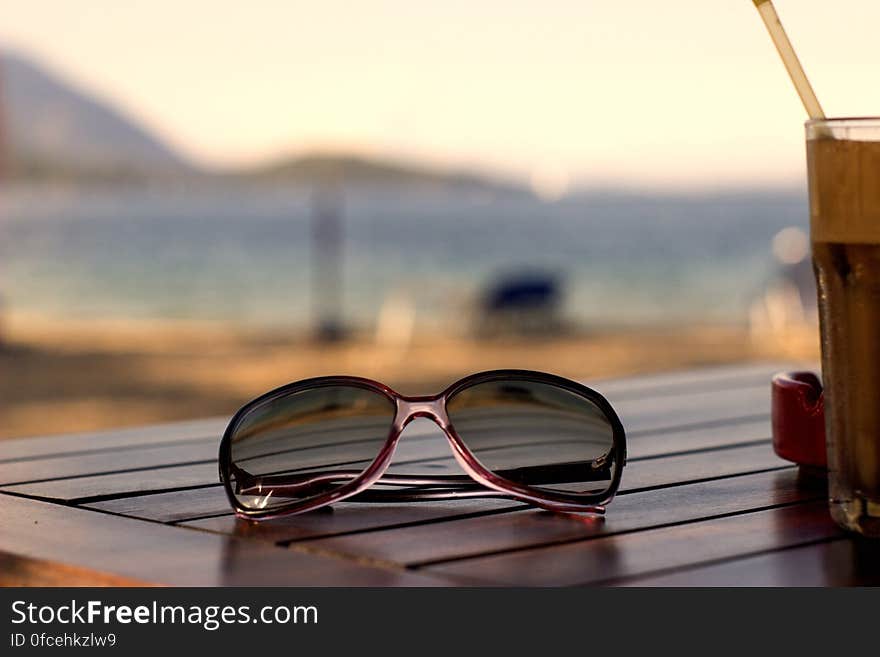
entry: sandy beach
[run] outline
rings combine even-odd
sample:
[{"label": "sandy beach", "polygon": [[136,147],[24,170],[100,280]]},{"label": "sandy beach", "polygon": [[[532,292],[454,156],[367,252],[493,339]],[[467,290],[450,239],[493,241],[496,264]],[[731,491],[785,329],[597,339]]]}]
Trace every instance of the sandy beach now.
[{"label": "sandy beach", "polygon": [[232,330],[221,325],[190,323],[101,322],[57,322],[12,316],[4,327],[5,344],[0,353],[0,438],[93,430],[233,413],[243,402],[276,386],[305,377],[345,373],[380,379],[404,393],[436,392],[460,376],[480,370],[509,367],[544,370],[577,379],[593,379],[729,363],[766,360],[818,361],[818,336],[811,330],[782,337],[750,335],[745,328],[725,326],[695,326],[643,329],[612,329],[537,339],[513,338],[486,340],[420,334],[408,345],[377,344],[372,336],[357,336],[339,344],[318,344],[308,338],[279,332]]}]

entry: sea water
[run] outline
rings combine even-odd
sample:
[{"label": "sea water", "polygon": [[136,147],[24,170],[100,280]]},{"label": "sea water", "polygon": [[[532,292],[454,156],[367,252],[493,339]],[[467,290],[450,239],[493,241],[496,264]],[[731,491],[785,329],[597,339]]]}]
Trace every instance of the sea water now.
[{"label": "sea water", "polygon": [[[342,281],[344,320],[369,328],[388,297],[404,298],[417,309],[418,319],[442,324],[473,305],[487,286],[500,275],[539,271],[559,276],[563,283],[565,317],[581,326],[663,324],[698,321],[745,322],[749,301],[760,292],[774,268],[770,243],[775,232],[790,224],[807,228],[806,195],[803,190],[692,195],[586,193],[547,203],[524,193],[348,189],[341,202],[343,231]],[[311,322],[312,208],[310,190],[204,185],[194,189],[15,187],[0,188],[0,293],[8,310],[57,318],[219,320],[242,326],[303,328]]]}]

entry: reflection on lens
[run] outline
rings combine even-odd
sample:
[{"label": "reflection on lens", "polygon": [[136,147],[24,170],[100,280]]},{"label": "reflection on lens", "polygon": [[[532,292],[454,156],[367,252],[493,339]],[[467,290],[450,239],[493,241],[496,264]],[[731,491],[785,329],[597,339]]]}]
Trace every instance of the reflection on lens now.
[{"label": "reflection on lens", "polygon": [[251,409],[235,426],[231,438],[231,486],[240,505],[247,509],[273,509],[327,493],[349,482],[363,472],[376,458],[387,440],[395,412],[395,403],[379,392],[365,388],[335,385],[303,390],[272,398]]},{"label": "reflection on lens", "polygon": [[519,380],[501,380],[475,384],[457,393],[447,402],[447,412],[454,428],[471,452],[486,469],[512,482],[557,493],[599,494],[609,489],[615,472],[613,427],[605,413],[591,401],[577,394],[550,384]]}]

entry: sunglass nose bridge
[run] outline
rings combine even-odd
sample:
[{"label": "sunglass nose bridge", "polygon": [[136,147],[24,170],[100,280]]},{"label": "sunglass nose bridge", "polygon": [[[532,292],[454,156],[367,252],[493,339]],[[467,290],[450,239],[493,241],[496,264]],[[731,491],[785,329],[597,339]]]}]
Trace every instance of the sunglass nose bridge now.
[{"label": "sunglass nose bridge", "polygon": [[398,416],[401,420],[403,427],[415,418],[427,418],[437,423],[440,427],[445,429],[449,424],[444,401],[442,397],[410,397],[398,399]]}]

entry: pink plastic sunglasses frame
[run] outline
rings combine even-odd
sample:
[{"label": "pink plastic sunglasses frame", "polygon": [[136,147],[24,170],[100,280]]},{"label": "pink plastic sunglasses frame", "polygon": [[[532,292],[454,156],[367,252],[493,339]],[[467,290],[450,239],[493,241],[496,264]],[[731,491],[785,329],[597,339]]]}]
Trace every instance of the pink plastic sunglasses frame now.
[{"label": "pink plastic sunglasses frame", "polygon": [[[459,380],[437,395],[421,396],[404,396],[378,381],[352,376],[332,376],[309,379],[289,384],[268,392],[245,405],[233,416],[221,441],[219,453],[220,479],[237,516],[253,520],[264,520],[296,514],[326,506],[360,494],[356,501],[388,501],[438,499],[485,496],[507,496],[552,511],[602,513],[618,490],[626,457],[626,442],[624,429],[614,409],[600,393],[574,381],[546,373],[527,370],[494,370],[474,374]],[[241,506],[233,490],[235,475],[241,476],[241,471],[233,464],[231,452],[232,438],[241,420],[260,405],[301,391],[332,386],[350,386],[374,391],[388,398],[395,406],[395,414],[384,445],[374,460],[356,477],[332,490],[276,508],[256,509]],[[603,412],[612,428],[613,440],[609,453],[592,463],[594,469],[605,468],[610,469],[611,479],[607,488],[599,493],[570,493],[529,486],[507,480],[483,466],[456,431],[447,413],[447,401],[463,390],[479,384],[495,381],[513,381],[537,383],[557,387],[584,398]],[[443,430],[456,460],[468,476],[451,476],[385,475],[405,426],[417,418],[429,418]],[[366,489],[377,483],[428,487],[412,492],[379,491],[371,497]],[[433,492],[431,486],[442,487]]]}]

